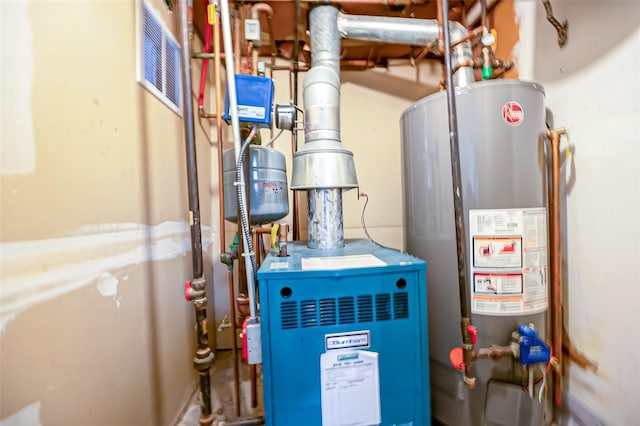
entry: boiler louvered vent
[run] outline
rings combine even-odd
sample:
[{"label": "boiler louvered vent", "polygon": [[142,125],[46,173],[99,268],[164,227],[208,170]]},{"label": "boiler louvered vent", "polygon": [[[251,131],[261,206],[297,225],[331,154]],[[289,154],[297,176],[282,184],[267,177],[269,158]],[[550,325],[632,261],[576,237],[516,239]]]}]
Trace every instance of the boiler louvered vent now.
[{"label": "boiler louvered vent", "polygon": [[280,308],[281,324],[281,329],[290,329],[372,322],[407,319],[409,318],[409,302],[408,293],[404,292],[384,293],[370,295],[347,296],[338,298],[309,299],[298,302],[294,301],[281,302]]}]

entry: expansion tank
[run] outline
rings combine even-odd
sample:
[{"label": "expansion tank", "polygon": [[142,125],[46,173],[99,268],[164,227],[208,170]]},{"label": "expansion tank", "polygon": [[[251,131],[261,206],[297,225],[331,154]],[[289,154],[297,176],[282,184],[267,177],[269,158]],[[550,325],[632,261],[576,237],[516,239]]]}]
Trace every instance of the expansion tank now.
[{"label": "expansion tank", "polygon": [[[544,91],[540,85],[516,80],[494,80],[456,89],[460,159],[468,250],[469,285],[471,290],[472,322],[478,329],[477,347],[509,344],[512,332],[522,323],[533,323],[545,335],[547,299],[547,266],[546,199],[542,136],[545,131]],[[521,401],[521,371],[517,360],[505,359],[498,361],[480,360],[476,362],[477,385],[472,391],[462,385],[462,374],[451,366],[449,359],[450,350],[461,345],[459,295],[446,92],[442,91],[418,101],[404,112],[401,119],[402,130],[405,236],[407,252],[429,261],[428,311],[432,405],[432,415],[440,422],[451,425],[510,424],[527,425],[540,423],[540,406],[526,401],[526,407],[510,407],[507,414],[495,405],[496,401]]]},{"label": "expansion tank", "polygon": [[[274,149],[252,144],[245,155],[249,155],[249,181],[247,185],[250,202],[250,225],[269,223],[285,217],[288,213],[288,189],[286,171],[286,163],[284,154]],[[237,196],[235,155],[234,150],[229,150],[223,153],[224,187],[225,202],[224,207],[224,215],[226,220],[237,223]]]}]

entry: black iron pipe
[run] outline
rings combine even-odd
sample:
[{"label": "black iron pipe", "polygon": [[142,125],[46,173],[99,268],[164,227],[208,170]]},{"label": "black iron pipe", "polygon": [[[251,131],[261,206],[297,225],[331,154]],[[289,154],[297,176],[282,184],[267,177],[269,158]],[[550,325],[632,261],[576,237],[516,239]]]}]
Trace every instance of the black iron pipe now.
[{"label": "black iron pipe", "polygon": [[193,362],[199,377],[201,413],[200,425],[209,425],[212,421],[212,412],[209,371],[213,360],[213,354],[209,348],[207,327],[206,308],[207,303],[206,294],[206,281],[204,280],[198,183],[194,117],[192,100],[191,67],[191,55],[189,39],[189,29],[187,0],[180,0],[178,4],[180,19],[180,35],[182,62],[182,94],[188,185],[189,219],[191,234],[193,278],[191,282],[192,289],[197,296],[193,300],[195,311],[197,334],[197,350]]},{"label": "black iron pipe", "polygon": [[460,324],[463,343],[463,350],[465,366],[465,383],[469,386],[473,386],[475,380],[473,372],[473,360],[472,356],[473,346],[469,327],[471,327],[470,297],[468,284],[466,232],[465,227],[460,160],[456,106],[452,75],[448,10],[448,0],[442,0],[442,28],[444,40],[444,57],[446,77],[446,88],[448,111],[451,165],[455,222],[457,257],[460,307],[461,320]]}]

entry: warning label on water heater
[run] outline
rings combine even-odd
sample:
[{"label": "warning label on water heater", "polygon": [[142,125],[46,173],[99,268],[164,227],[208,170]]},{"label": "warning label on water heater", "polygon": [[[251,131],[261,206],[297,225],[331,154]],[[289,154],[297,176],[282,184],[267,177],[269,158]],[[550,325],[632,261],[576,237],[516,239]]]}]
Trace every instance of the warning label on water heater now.
[{"label": "warning label on water heater", "polygon": [[528,208],[530,209],[469,210],[470,247],[472,312],[477,314],[494,315],[510,315],[531,314],[544,311],[548,304],[547,287],[548,263],[547,244],[547,224],[545,208]]}]

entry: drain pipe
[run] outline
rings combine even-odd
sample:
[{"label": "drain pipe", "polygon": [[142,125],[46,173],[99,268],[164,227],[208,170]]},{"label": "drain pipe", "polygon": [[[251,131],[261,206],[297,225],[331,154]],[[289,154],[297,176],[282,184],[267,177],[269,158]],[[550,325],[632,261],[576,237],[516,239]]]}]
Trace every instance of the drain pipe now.
[{"label": "drain pipe", "polygon": [[463,343],[464,379],[465,384],[472,389],[475,385],[475,378],[473,370],[473,351],[476,335],[475,329],[471,324],[470,295],[468,286],[466,233],[464,219],[464,214],[458,133],[456,105],[455,99],[454,84],[452,77],[452,60],[449,29],[449,22],[447,18],[448,0],[442,0],[444,47],[444,57],[446,77],[446,87],[448,110],[450,145],[451,167],[452,176],[457,255],[459,293],[460,305],[460,324]]},{"label": "drain pipe", "polygon": [[185,297],[193,302],[195,309],[197,336],[197,350],[193,361],[194,367],[198,372],[200,389],[200,405],[201,409],[200,426],[210,425],[213,420],[210,389],[210,370],[214,357],[208,342],[208,337],[206,311],[207,302],[206,293],[206,282],[204,278],[198,185],[194,122],[191,77],[191,58],[189,44],[189,32],[187,0],[179,0],[180,34],[182,61],[182,72],[184,120],[188,182],[189,189],[188,193],[192,250],[193,279],[186,284]]}]

